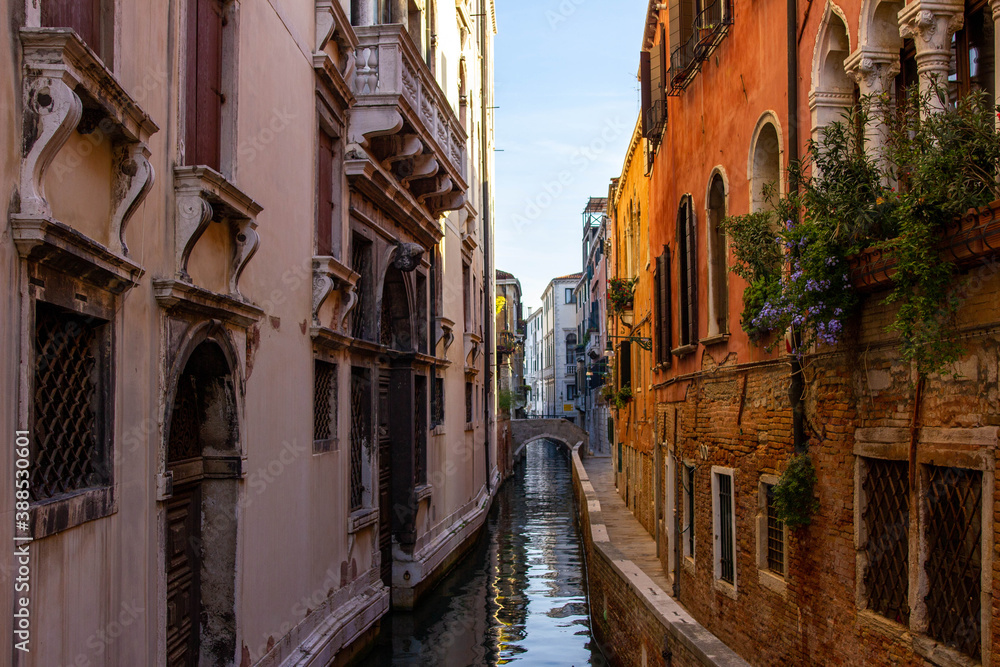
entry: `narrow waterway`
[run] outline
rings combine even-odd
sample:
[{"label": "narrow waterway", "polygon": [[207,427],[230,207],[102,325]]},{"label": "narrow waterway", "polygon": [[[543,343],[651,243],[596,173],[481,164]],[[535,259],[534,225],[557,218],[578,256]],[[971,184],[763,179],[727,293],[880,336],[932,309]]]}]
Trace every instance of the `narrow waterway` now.
[{"label": "narrow waterway", "polygon": [[376,649],[362,663],[387,667],[408,665],[457,667],[519,663],[534,666],[550,665],[563,667],[607,664],[591,636],[582,543],[574,508],[569,458],[552,442],[536,442],[527,447],[525,459],[499,493],[481,539],[465,559],[422,602],[413,613],[392,612],[384,621]]}]

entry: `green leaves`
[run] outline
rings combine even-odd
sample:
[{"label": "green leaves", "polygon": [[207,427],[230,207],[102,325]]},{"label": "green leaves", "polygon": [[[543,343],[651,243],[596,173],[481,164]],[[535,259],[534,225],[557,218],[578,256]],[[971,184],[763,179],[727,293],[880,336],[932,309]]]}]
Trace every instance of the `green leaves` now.
[{"label": "green leaves", "polygon": [[812,516],[819,508],[819,503],[814,494],[814,488],[817,482],[816,472],[810,457],[803,453],[793,457],[773,490],[775,507],[779,518],[788,528],[793,529],[810,524]]}]

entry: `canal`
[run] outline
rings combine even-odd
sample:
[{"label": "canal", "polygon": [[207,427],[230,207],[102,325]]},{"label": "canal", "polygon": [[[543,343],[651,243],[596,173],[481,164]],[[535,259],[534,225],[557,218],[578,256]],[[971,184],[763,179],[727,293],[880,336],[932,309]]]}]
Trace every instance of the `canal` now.
[{"label": "canal", "polygon": [[524,460],[499,492],[480,540],[458,566],[424,599],[413,613],[392,612],[384,619],[376,648],[361,664],[389,667],[417,665],[474,666],[519,663],[533,666],[551,665],[563,667],[607,664],[591,637],[582,540],[574,508],[569,458],[554,443],[543,441],[528,445]]}]

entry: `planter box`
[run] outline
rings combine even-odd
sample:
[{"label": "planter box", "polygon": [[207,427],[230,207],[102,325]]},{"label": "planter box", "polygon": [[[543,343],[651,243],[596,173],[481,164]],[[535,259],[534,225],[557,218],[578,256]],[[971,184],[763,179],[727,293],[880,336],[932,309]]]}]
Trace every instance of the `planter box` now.
[{"label": "planter box", "polygon": [[[1000,199],[977,210],[971,210],[964,216],[948,224],[943,231],[939,251],[941,260],[954,263],[958,268],[965,268],[980,263],[986,258],[1000,252]],[[897,262],[893,252],[872,248],[858,254],[850,259],[851,281],[855,288],[864,293],[890,288],[896,270]]]}]

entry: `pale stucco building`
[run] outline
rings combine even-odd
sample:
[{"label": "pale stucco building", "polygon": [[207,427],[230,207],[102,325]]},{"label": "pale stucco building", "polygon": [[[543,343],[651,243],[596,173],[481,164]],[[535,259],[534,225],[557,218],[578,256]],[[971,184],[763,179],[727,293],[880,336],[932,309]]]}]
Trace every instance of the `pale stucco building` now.
[{"label": "pale stucco building", "polygon": [[[7,27],[0,31],[0,204],[9,215],[0,239],[0,344],[0,429],[11,438],[23,430],[23,457],[0,462],[0,538],[28,545],[27,566],[7,549],[0,558],[2,634],[6,647],[27,639],[30,652],[13,650],[14,665],[324,665],[360,650],[392,603],[407,608],[454,561],[479,530],[496,488],[492,227],[492,47],[496,26],[493,0],[285,0],[281,3],[216,0],[65,2],[61,0],[0,0]],[[31,615],[23,636],[12,631],[23,608]],[[26,589],[14,592],[21,565],[27,568]]]}]

